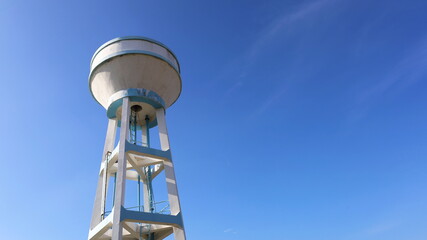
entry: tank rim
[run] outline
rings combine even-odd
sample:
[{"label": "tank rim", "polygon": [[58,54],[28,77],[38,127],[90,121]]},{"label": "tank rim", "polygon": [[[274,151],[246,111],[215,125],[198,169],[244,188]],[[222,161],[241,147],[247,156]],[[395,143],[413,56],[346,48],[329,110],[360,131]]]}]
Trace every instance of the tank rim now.
[{"label": "tank rim", "polygon": [[176,56],[172,50],[164,44],[158,41],[147,37],[141,36],[127,36],[123,37],[118,37],[108,41],[100,46],[95,52],[92,57],[91,60],[90,65],[91,67],[94,60],[98,53],[108,46],[114,43],[124,40],[142,40],[157,44],[163,47],[172,54],[176,61],[178,66],[178,72],[180,72],[180,66],[178,58]]}]

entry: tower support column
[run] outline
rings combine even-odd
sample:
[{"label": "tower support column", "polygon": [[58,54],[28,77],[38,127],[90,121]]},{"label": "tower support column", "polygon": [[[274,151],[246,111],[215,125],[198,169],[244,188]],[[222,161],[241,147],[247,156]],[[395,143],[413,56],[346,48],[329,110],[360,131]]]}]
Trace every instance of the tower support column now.
[{"label": "tower support column", "polygon": [[112,240],[122,240],[123,236],[123,228],[121,219],[122,209],[124,209],[125,194],[126,178],[126,168],[127,164],[126,155],[126,148],[125,148],[129,130],[130,110],[129,97],[123,98],[121,118],[120,138],[119,147],[117,172],[115,198],[113,209],[113,217],[112,236]]},{"label": "tower support column", "polygon": [[[171,213],[173,215],[178,215],[182,218],[181,208],[180,204],[178,191],[174,168],[172,160],[168,161],[164,161],[164,168],[166,179],[167,188],[170,207]],[[170,145],[165,116],[165,110],[162,108],[157,108],[156,111],[156,116],[158,124],[159,137],[160,141],[161,149],[162,151],[166,151],[170,150]],[[184,228],[184,224],[181,228],[173,227],[174,234],[176,240],[185,240],[186,238]]]},{"label": "tower support column", "polygon": [[[102,169],[99,173],[98,182],[95,199],[94,203],[90,229],[92,229],[102,221],[103,216],[105,207],[105,201],[106,193],[108,182],[109,175],[106,168],[102,168]],[[105,166],[105,162],[107,161],[108,152],[112,152],[114,148],[114,142],[116,134],[116,126],[117,124],[115,119],[109,119],[108,124],[103,154],[101,162],[101,166]]]}]

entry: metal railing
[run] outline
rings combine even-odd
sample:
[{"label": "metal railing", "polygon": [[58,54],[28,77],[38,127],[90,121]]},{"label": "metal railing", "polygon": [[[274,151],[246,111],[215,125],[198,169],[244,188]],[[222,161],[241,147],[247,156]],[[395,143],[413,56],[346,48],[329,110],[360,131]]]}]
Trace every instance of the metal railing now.
[{"label": "metal railing", "polygon": [[[160,205],[162,208],[158,211],[155,210],[153,213],[168,215],[172,214],[171,213],[170,210],[170,206],[169,201],[160,201],[154,203],[157,209],[157,205]],[[124,208],[127,210],[141,209],[141,212],[144,212],[144,206],[142,205],[137,205],[139,206],[135,206]],[[111,212],[112,211],[106,211],[105,213],[105,217],[103,216],[104,218],[108,216]]]}]

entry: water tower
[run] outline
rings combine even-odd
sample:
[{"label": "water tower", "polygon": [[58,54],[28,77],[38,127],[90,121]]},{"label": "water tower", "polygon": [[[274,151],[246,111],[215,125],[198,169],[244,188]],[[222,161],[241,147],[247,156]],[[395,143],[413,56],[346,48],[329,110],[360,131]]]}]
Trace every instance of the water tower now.
[{"label": "water tower", "polygon": [[[88,239],[110,239],[114,240],[129,239],[143,239],[154,240],[163,239],[172,234],[179,240],[186,240],[178,193],[165,118],[165,110],[177,100],[181,92],[180,67],[175,55],[164,45],[154,40],[142,37],[124,37],[111,40],[103,45],[95,52],[90,65],[89,88],[95,100],[107,110],[108,124],[105,142]],[[168,200],[163,202],[156,202],[154,195],[156,191],[153,181],[160,174],[164,176]],[[153,129],[157,129],[160,149],[153,148],[150,142],[153,137]],[[124,191],[132,191],[131,196],[135,197],[136,206],[126,206],[125,201],[130,192]]]}]

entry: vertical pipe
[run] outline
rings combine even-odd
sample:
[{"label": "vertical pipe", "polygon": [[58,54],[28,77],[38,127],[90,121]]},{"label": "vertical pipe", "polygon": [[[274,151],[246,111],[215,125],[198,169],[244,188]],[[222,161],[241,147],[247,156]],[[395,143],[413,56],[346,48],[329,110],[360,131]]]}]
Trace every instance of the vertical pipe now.
[{"label": "vertical pipe", "polygon": [[141,181],[139,173],[138,175],[138,188],[137,192],[138,200],[138,211],[141,212],[141,189],[140,185]]},{"label": "vertical pipe", "polygon": [[142,234],[142,230],[143,228],[141,223],[140,222],[139,229],[139,240],[143,240]]},{"label": "vertical pipe", "polygon": [[149,149],[150,145],[150,140],[149,125],[149,118],[147,114],[145,118],[146,124],[146,132],[147,146]]},{"label": "vertical pipe", "polygon": [[104,186],[103,193],[104,191],[103,201],[103,205],[102,206],[103,210],[102,217],[102,221],[106,216],[105,217],[106,209],[106,203],[107,199],[108,183],[107,178],[109,177],[108,168],[109,160],[111,152],[109,150],[106,155],[107,155],[104,162],[105,162],[104,167]]},{"label": "vertical pipe", "polygon": [[[152,165],[145,167],[144,170],[146,174],[146,185],[147,191],[146,191],[148,196],[147,198],[149,202],[148,207],[149,205],[149,212],[153,213],[154,211],[154,199],[152,185],[151,179],[152,169]],[[147,114],[145,118],[146,128],[146,144],[149,149],[150,147],[150,142],[149,123],[149,118]],[[147,240],[154,240],[154,233],[150,233],[149,229],[148,236]],[[148,210],[143,209],[146,211]],[[151,226],[148,227],[151,228]]]},{"label": "vertical pipe", "polygon": [[[131,142],[135,145],[137,145],[137,111],[138,113],[141,109],[141,107],[137,105],[135,105],[131,107],[131,130],[130,128],[131,135],[130,133],[131,138]],[[141,211],[141,204],[140,197],[141,199],[140,192],[140,175],[138,174],[137,193],[138,211]]]},{"label": "vertical pipe", "polygon": [[129,131],[130,131],[130,142],[136,145],[137,143],[137,114],[135,106],[134,105],[131,109],[131,115],[130,119],[131,123]]},{"label": "vertical pipe", "polygon": [[113,190],[113,200],[112,204],[114,207],[115,199],[116,185],[117,173],[117,171],[114,175],[114,179]]},{"label": "vertical pipe", "polygon": [[146,129],[146,125],[144,124],[145,125],[141,125],[141,136],[142,146],[147,147],[147,138],[146,134],[147,130]]},{"label": "vertical pipe", "polygon": [[[155,207],[154,204],[154,198],[151,179],[152,169],[152,165],[145,167],[145,170],[147,179],[146,184],[147,182],[148,193],[149,197],[148,198],[150,202],[149,207],[150,205],[150,212],[154,212]],[[150,147],[150,143],[149,124],[149,118],[147,114],[145,118],[146,124],[147,133],[146,131],[147,141],[147,147]]]}]

